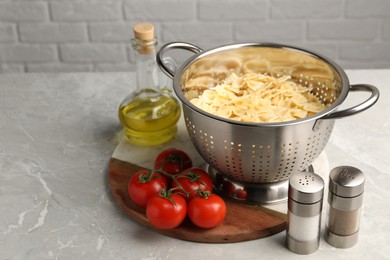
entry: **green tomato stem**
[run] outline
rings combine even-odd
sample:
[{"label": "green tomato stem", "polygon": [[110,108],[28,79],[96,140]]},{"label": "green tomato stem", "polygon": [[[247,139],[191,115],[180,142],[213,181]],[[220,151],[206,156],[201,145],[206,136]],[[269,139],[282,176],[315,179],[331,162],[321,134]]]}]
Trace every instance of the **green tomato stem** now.
[{"label": "green tomato stem", "polygon": [[173,200],[171,196],[172,196],[172,189],[167,190],[164,188],[160,191],[159,196],[168,200],[176,207],[177,205],[174,200]]},{"label": "green tomato stem", "polygon": [[198,188],[197,192],[201,198],[206,199],[210,197],[211,193],[210,191],[206,191],[199,189]]},{"label": "green tomato stem", "polygon": [[188,196],[192,193],[187,191],[181,186],[182,185],[178,182],[177,178],[181,177],[185,177],[185,175],[180,174],[176,175],[172,175],[163,170],[159,169],[159,170],[154,171],[157,172],[167,177],[172,178],[175,183],[177,184],[177,188],[171,188],[171,193],[175,190],[180,189],[180,191],[184,193],[186,197],[190,197]]},{"label": "green tomato stem", "polygon": [[154,173],[155,171],[150,170],[149,169],[147,174],[140,174],[139,177],[139,182],[141,183],[145,183],[150,182],[152,178],[159,178],[159,176],[155,176]]}]

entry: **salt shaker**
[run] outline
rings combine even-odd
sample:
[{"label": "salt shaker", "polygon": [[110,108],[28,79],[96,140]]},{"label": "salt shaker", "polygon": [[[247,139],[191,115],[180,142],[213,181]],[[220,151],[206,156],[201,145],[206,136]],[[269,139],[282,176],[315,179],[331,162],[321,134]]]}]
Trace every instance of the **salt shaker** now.
[{"label": "salt shaker", "polygon": [[331,170],[329,177],[329,186],[328,203],[327,218],[325,234],[325,240],[332,246],[340,248],[348,248],[354,246],[358,240],[361,209],[363,199],[363,195],[365,178],[363,173],[359,169],[349,166],[340,166]]},{"label": "salt shaker", "polygon": [[288,202],[288,212],[287,233],[286,242],[288,249],[297,254],[309,254],[313,253],[318,249],[320,240],[320,230],[322,206],[324,186],[324,181],[319,175],[309,172],[299,172],[294,174],[293,174],[289,181]]}]

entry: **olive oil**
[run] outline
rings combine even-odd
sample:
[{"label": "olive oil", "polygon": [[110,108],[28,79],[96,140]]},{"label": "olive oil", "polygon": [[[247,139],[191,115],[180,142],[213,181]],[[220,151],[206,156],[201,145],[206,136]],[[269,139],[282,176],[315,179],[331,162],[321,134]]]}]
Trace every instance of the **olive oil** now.
[{"label": "olive oil", "polygon": [[157,44],[153,25],[146,23],[142,23],[134,26],[134,37],[132,40],[132,46],[135,52],[136,70],[136,89],[125,98],[120,105],[118,111],[118,115],[128,141],[134,144],[148,146],[161,144],[170,140],[176,135],[177,129],[177,123],[181,114],[181,108],[178,101],[167,87],[161,88],[161,84],[156,59],[156,52],[155,48]]},{"label": "olive oil", "polygon": [[177,128],[176,124],[180,118],[181,112],[181,108],[176,98],[173,97],[168,94],[150,89],[143,89],[141,92],[134,94],[121,105],[119,109],[119,117],[125,131],[128,140],[132,143],[139,145],[156,145],[167,142],[173,138],[177,132]]}]

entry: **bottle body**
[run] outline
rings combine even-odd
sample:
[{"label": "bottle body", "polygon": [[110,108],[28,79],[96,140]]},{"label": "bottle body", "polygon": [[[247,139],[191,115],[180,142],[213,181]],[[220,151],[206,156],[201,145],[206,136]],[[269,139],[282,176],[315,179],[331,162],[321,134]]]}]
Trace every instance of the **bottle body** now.
[{"label": "bottle body", "polygon": [[129,95],[121,104],[118,112],[120,120],[124,129],[125,134],[129,142],[139,145],[157,145],[169,141],[176,135],[177,129],[177,123],[181,114],[181,109],[178,100],[169,94],[151,89],[142,89],[141,91],[137,91]]},{"label": "bottle body", "polygon": [[139,24],[134,27],[134,33],[135,37],[132,41],[132,45],[135,54],[136,70],[136,89],[124,99],[121,103],[118,110],[118,115],[128,141],[134,144],[145,146],[158,145],[166,142],[170,140],[176,135],[177,129],[177,123],[181,114],[181,108],[179,102],[171,93],[168,86],[161,86],[161,81],[156,60],[156,52],[155,48],[157,44],[154,34],[154,27],[150,24]]}]

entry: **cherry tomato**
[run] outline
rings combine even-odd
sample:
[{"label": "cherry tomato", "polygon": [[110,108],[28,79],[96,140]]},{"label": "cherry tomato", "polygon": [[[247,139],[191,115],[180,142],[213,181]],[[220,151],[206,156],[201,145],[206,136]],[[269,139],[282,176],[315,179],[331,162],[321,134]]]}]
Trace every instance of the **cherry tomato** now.
[{"label": "cherry tomato", "polygon": [[208,193],[210,194],[206,196],[199,196],[194,198],[189,202],[188,207],[188,215],[192,223],[199,227],[204,228],[211,228],[217,226],[222,223],[226,215],[226,205],[223,199],[217,195],[212,193]]},{"label": "cherry tomato", "polygon": [[179,175],[176,176],[176,181],[172,181],[171,184],[172,188],[179,187],[179,184],[184,190],[190,194],[187,194],[179,189],[177,193],[184,195],[188,201],[193,198],[199,193],[195,192],[198,190],[209,191],[211,192],[213,188],[213,183],[211,178],[207,172],[199,168],[194,167],[185,170]]},{"label": "cherry tomato", "polygon": [[159,229],[172,229],[178,227],[184,220],[186,216],[187,212],[187,205],[185,199],[181,195],[177,194],[174,194],[166,196],[156,195],[150,199],[147,205],[146,210],[146,215],[151,225]]},{"label": "cherry tomato", "polygon": [[240,199],[245,200],[247,197],[247,191],[244,189],[237,189],[236,192],[236,197]]},{"label": "cherry tomato", "polygon": [[128,184],[128,193],[131,199],[138,205],[145,208],[150,198],[159,193],[163,188],[167,188],[168,185],[165,177],[159,173],[155,172],[152,172],[148,170],[140,170],[132,176]]},{"label": "cherry tomato", "polygon": [[229,196],[234,196],[236,192],[236,188],[234,184],[226,180],[224,180],[223,183],[222,190],[223,194],[225,194]]},{"label": "cherry tomato", "polygon": [[161,152],[155,159],[154,168],[157,170],[161,169],[170,174],[173,175],[179,174],[179,173],[188,168],[192,167],[192,162],[188,154],[181,150],[175,148],[171,148]]}]

